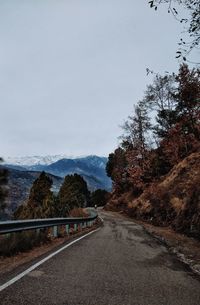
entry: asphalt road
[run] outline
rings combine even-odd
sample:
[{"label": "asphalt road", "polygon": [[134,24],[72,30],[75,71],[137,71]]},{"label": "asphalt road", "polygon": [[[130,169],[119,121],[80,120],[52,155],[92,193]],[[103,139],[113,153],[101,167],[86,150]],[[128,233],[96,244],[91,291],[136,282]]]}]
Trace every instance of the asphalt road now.
[{"label": "asphalt road", "polygon": [[145,232],[142,227],[127,219],[122,216],[117,216],[108,212],[101,212],[101,215],[104,219],[104,225],[100,230],[76,243],[62,252],[55,256],[21,279],[1,292],[0,293],[0,305],[76,305],[200,305],[200,280],[190,272],[190,270],[177,260],[175,256],[171,255],[166,248]]}]

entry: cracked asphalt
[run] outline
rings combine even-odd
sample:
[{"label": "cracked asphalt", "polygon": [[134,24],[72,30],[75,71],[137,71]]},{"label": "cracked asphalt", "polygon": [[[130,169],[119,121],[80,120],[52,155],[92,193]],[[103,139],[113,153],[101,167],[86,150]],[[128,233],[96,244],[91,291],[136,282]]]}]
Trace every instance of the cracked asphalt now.
[{"label": "cracked asphalt", "polygon": [[167,248],[145,232],[141,226],[122,216],[109,212],[101,211],[100,214],[104,220],[104,224],[99,231],[79,241],[46,262],[12,285],[0,292],[0,305],[50,305],[200,305],[200,282],[198,277],[193,274],[189,268],[182,263],[173,255],[168,252]]}]

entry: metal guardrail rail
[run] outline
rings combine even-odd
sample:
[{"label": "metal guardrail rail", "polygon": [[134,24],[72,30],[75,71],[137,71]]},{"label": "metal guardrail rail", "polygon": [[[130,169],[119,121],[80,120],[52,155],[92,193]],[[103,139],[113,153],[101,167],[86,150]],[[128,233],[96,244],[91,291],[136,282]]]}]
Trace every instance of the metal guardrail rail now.
[{"label": "metal guardrail rail", "polygon": [[97,218],[98,214],[93,212],[91,216],[90,217],[82,218],[58,218],[38,219],[23,220],[13,221],[1,221],[0,224],[0,234],[6,234],[14,232],[18,232],[27,230],[40,229],[50,227],[56,227],[64,225],[68,226],[68,229],[66,228],[67,231],[69,229],[69,225],[75,225],[79,224],[82,226],[91,226]]}]

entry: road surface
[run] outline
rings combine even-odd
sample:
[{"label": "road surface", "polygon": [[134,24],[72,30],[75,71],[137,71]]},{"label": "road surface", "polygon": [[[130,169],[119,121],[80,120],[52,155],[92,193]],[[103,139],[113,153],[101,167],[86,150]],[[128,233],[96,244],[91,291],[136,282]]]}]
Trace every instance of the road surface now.
[{"label": "road surface", "polygon": [[37,305],[200,305],[200,281],[162,245],[144,231],[142,227],[125,217],[108,212],[101,212],[104,222],[104,226],[98,231],[72,245],[37,268],[12,285],[0,292],[0,305]]}]

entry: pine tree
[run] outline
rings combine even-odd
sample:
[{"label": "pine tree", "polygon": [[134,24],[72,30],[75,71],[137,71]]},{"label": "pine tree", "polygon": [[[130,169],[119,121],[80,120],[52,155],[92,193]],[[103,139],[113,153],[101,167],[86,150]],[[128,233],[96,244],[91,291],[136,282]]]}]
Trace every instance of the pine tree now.
[{"label": "pine tree", "polygon": [[74,208],[80,208],[85,207],[88,205],[89,201],[90,193],[87,187],[87,183],[85,181],[80,175],[76,174],[72,175],[70,175],[66,176],[58,194],[58,216],[59,216],[63,217],[68,215],[70,211]]},{"label": "pine tree", "polygon": [[95,190],[95,191],[91,193],[91,205],[93,206],[97,205],[95,206],[103,206],[107,203],[109,195],[109,194],[106,190],[100,189],[99,189]]},{"label": "pine tree", "polygon": [[52,179],[44,172],[42,172],[39,177],[35,180],[31,188],[30,192],[29,197],[26,203],[20,206],[15,213],[15,218],[19,219],[46,218],[54,216],[54,198],[53,194],[51,190],[52,183]]},{"label": "pine tree", "polygon": [[109,155],[108,160],[106,167],[106,171],[108,176],[112,178],[113,184],[114,187],[116,192],[124,192],[127,187],[127,162],[125,153],[126,153],[125,149],[118,147],[114,152]]}]

